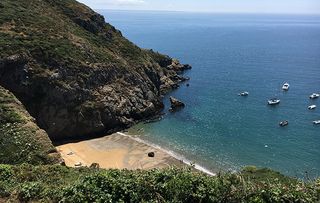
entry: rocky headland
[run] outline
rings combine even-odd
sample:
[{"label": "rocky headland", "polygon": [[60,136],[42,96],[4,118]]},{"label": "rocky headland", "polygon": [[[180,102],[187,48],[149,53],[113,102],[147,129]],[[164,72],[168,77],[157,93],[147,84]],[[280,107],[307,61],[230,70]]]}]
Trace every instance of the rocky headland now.
[{"label": "rocky headland", "polygon": [[121,32],[105,21],[104,17],[84,5],[72,0],[57,1],[53,0],[32,0],[28,1],[20,0],[15,1],[5,0],[0,3],[0,85],[14,94],[22,103],[40,128],[45,130],[52,140],[86,137],[87,138],[112,132],[129,127],[138,121],[151,117],[160,112],[163,107],[161,96],[171,90],[179,87],[179,83],[188,79],[180,75],[185,70],[190,69],[191,65],[183,65],[177,60],[153,51],[142,49],[132,43],[122,36]]}]

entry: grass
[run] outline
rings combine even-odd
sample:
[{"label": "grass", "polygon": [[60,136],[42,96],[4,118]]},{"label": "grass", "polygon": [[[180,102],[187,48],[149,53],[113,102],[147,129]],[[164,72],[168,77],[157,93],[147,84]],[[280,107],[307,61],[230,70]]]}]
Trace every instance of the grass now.
[{"label": "grass", "polygon": [[[103,17],[96,14],[89,8],[73,0],[59,0],[55,1],[51,0],[44,0],[40,1],[34,0],[27,1],[19,0],[14,1],[8,0],[3,0],[0,15],[0,58],[18,52],[29,52],[35,58],[42,61],[46,65],[51,65],[49,60],[63,60],[71,62],[75,67],[79,61],[109,63],[125,66],[129,63],[135,66],[143,64],[151,60],[148,52],[141,49],[123,37],[119,31],[109,24],[105,23]],[[93,29],[89,31],[88,27]],[[91,31],[96,29],[97,32]]]},{"label": "grass", "polygon": [[[307,183],[292,179],[275,178],[273,173],[269,176],[271,171],[258,169],[249,176],[245,173],[231,174],[223,174],[213,177],[208,176],[202,173],[195,172],[189,168],[181,169],[172,168],[161,170],[156,169],[148,171],[110,170],[87,168],[69,168],[62,166],[55,165],[49,166],[35,166],[25,164],[18,166],[0,165],[0,197],[6,200],[13,201],[77,202],[238,202],[316,202],[320,200],[320,180],[313,181]],[[270,178],[263,180],[252,178],[257,173],[258,173]]]}]

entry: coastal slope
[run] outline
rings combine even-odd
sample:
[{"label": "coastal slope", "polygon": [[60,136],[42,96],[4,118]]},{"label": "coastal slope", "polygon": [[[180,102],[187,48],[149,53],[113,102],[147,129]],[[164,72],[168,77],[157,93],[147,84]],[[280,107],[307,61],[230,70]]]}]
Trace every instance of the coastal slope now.
[{"label": "coastal slope", "polygon": [[172,89],[178,87],[178,83],[186,79],[179,75],[183,70],[192,68],[188,65],[183,65],[177,60],[150,50],[141,49],[123,37],[121,33],[111,25],[105,22],[104,18],[86,6],[73,0],[32,0],[28,1],[20,0],[2,0],[0,4],[0,84],[14,94],[24,105],[28,111],[36,120],[39,127],[45,130],[53,141],[69,138],[87,137],[109,133],[125,128],[140,120],[156,115],[163,107],[161,100],[161,95]]},{"label": "coastal slope", "polygon": [[38,164],[52,164],[61,162],[61,157],[56,151],[49,138],[46,132],[38,127],[35,123],[35,119],[31,117],[19,100],[16,99],[14,95],[7,90],[0,86],[0,159],[0,163],[11,164],[19,164],[23,163]]}]

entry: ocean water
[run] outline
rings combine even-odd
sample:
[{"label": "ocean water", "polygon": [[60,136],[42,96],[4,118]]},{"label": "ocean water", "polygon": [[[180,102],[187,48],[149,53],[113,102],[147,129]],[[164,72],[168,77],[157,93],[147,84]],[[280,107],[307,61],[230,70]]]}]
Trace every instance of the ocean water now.
[{"label": "ocean water", "polygon": [[[288,175],[303,177],[307,171],[309,177],[320,176],[320,126],[313,125],[311,121],[320,119],[320,98],[316,100],[311,100],[307,97],[314,92],[320,92],[320,16],[285,15],[221,14],[170,12],[98,11],[105,16],[106,20],[122,31],[123,35],[141,47],[152,49],[179,59],[184,63],[190,63],[194,68],[184,74],[191,77],[189,88],[184,84],[177,90],[173,91],[163,99],[167,107],[163,110],[166,114],[162,120],[154,123],[136,125],[136,129],[143,128],[141,138],[170,150],[213,171],[222,170],[237,170],[246,165],[253,165],[272,168]],[[169,96],[174,96],[186,103],[186,107],[181,111],[174,113],[169,113]],[[267,105],[267,100],[272,97],[277,97],[281,99],[280,105],[273,107]],[[282,92],[281,87],[284,82],[289,82],[291,86],[289,92]],[[282,120],[289,120],[289,125],[282,128],[277,124]],[[236,94],[242,91],[247,91],[251,94],[247,97],[240,97]],[[306,107],[312,104],[318,105],[318,109],[311,111]]]}]

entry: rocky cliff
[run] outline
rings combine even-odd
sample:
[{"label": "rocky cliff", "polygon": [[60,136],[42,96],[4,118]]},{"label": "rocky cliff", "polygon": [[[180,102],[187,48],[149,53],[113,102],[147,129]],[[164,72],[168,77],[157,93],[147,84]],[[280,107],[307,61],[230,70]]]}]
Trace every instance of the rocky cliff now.
[{"label": "rocky cliff", "polygon": [[34,164],[39,164],[58,163],[62,161],[52,144],[46,132],[40,128],[34,123],[35,119],[31,117],[25,109],[21,102],[16,99],[12,93],[0,86],[0,157],[0,163],[13,164],[29,163]]},{"label": "rocky cliff", "polygon": [[191,66],[181,64],[176,60],[164,55],[148,50],[141,49],[123,37],[122,33],[106,22],[103,17],[84,5],[72,0],[1,0],[0,5],[0,85],[11,91],[24,105],[30,114],[35,118],[38,125],[47,132],[53,140],[91,136],[107,133],[130,126],[137,121],[157,114],[162,108],[161,95],[172,89],[178,87],[178,83],[185,79],[178,74]]}]

